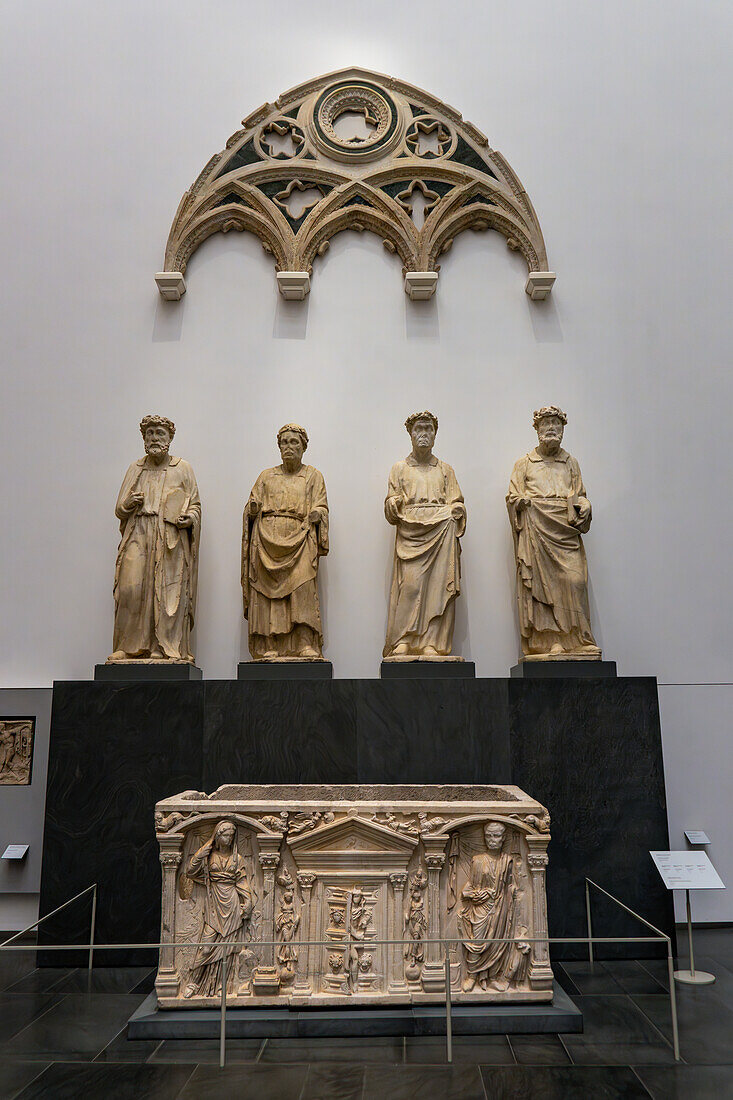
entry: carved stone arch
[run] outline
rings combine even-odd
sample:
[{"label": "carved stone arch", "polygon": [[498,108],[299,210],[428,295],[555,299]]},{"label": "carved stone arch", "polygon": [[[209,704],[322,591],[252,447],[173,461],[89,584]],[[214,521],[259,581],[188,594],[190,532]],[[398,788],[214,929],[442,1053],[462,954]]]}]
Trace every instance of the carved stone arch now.
[{"label": "carved stone arch", "polygon": [[396,202],[378,190],[360,181],[340,188],[309,214],[298,236],[299,254],[304,270],[310,274],[315,257],[325,252],[332,237],[343,230],[367,231],[377,234],[389,251],[397,253],[405,270],[417,271],[419,248],[419,236],[411,219]]},{"label": "carved stone arch", "polygon": [[[486,137],[456,110],[425,91],[404,82],[363,69],[349,68],[304,82],[249,115],[219,153],[212,157],[180,202],[169,235],[165,256],[166,270],[155,276],[162,297],[177,301],[185,291],[184,267],[194,250],[212,233],[232,229],[253,231],[275,258],[280,290],[287,297],[304,297],[309,290],[313,262],[334,234],[350,228],[378,233],[389,249],[400,256],[405,272],[405,288],[411,297],[429,297],[438,280],[438,257],[463,229],[495,229],[525,257],[529,271],[525,289],[532,298],[546,298],[554,282],[537,216],[524,188],[504,157],[490,148]],[[415,226],[412,195],[420,192],[427,198],[425,224]],[[353,119],[354,130],[343,130]]]}]

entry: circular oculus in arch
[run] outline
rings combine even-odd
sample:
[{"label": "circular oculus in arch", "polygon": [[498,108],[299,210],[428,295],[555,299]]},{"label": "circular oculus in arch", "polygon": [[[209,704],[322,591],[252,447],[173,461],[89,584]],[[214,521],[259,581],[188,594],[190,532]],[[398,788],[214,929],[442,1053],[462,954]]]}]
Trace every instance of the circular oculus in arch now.
[{"label": "circular oculus in arch", "polygon": [[[368,160],[382,156],[396,144],[401,135],[400,114],[392,97],[381,87],[366,81],[345,80],[329,86],[320,94],[313,108],[313,123],[316,142],[325,153],[340,160]],[[340,138],[334,127],[336,120],[346,112],[355,112],[364,114],[375,123],[374,132],[365,138],[352,141]]]}]

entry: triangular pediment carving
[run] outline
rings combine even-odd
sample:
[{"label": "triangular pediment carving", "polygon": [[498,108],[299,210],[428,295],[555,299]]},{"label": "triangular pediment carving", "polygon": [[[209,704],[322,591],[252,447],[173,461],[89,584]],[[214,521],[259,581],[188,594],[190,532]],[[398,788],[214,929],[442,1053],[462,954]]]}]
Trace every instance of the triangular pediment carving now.
[{"label": "triangular pediment carving", "polygon": [[345,851],[410,853],[417,846],[417,839],[402,835],[368,820],[358,817],[349,817],[288,840],[292,851],[301,853],[310,852]]},{"label": "triangular pediment carving", "polygon": [[[212,157],[180,202],[166,245],[165,271],[155,276],[162,296],[177,300],[186,290],[184,271],[193,252],[212,233],[233,230],[254,232],[275,259],[277,272],[302,274],[307,293],[314,260],[326,250],[331,237],[346,229],[376,233],[402,261],[405,273],[439,272],[438,257],[449,248],[455,235],[466,229],[493,229],[504,235],[510,248],[523,254],[530,274],[525,289],[533,298],[544,297],[554,281],[537,217],[525,189],[503,156],[490,148],[487,138],[456,110],[424,90],[388,76],[360,68],[346,68],[300,84],[247,116],[221,152]],[[431,195],[430,214],[418,227],[406,213],[404,194],[416,191]],[[313,203],[296,215],[285,204],[295,187],[311,187]],[[485,198],[485,205],[470,202],[473,188]],[[283,294],[288,280],[279,281]]]}]

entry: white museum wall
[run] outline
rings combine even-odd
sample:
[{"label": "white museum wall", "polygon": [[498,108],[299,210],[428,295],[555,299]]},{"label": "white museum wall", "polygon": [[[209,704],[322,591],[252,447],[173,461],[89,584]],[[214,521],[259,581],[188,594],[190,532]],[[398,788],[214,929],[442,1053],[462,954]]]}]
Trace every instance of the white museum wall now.
[{"label": "white museum wall", "polygon": [[[331,506],[331,553],[320,574],[328,655],[339,678],[376,676],[384,637],[392,536],[381,511],[389,466],[408,451],[404,416],[427,406],[441,418],[436,452],[454,466],[469,507],[455,650],[476,661],[479,676],[505,676],[517,657],[511,540],[503,499],[513,461],[533,445],[532,409],[559,402],[570,415],[565,444],[580,460],[596,518],[586,540],[596,636],[622,675],[655,675],[685,703],[663,705],[663,735],[673,837],[686,827],[687,806],[699,802],[706,831],[729,838],[720,758],[707,745],[729,754],[727,693],[704,686],[733,683],[729,566],[733,521],[726,497],[733,384],[729,364],[728,250],[731,228],[730,56],[733,9],[714,0],[648,2],[450,5],[427,0],[418,11],[380,2],[364,8],[285,1],[271,12],[251,4],[42,2],[5,5],[1,30],[4,291],[0,303],[3,364],[0,460],[6,473],[0,543],[0,684],[10,687],[89,677],[111,647],[116,494],[127,464],[142,452],[137,423],[146,412],[164,412],[179,425],[173,450],[192,462],[202,494],[203,516],[196,654],[206,678],[230,677],[247,653],[239,584],[241,507],[259,470],[277,461],[275,430],[288,419],[305,423],[312,440],[306,457],[324,472]],[[497,234],[463,235],[442,259],[437,297],[412,304],[403,293],[399,261],[371,235],[341,234],[314,267],[311,296],[301,305],[278,298],[272,260],[248,234],[212,237],[193,255],[181,304],[161,302],[153,280],[180,196],[249,112],[298,82],[353,63],[401,77],[446,100],[478,126],[518,173],[535,205],[558,280],[550,301],[533,304],[523,292],[526,267]],[[728,891],[699,906],[707,920],[733,920],[733,895]]]}]

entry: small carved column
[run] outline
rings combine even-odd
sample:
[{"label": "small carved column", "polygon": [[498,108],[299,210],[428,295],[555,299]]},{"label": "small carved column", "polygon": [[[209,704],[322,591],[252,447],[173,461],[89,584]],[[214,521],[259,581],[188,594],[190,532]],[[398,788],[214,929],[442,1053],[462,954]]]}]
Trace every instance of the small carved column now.
[{"label": "small carved column", "polygon": [[275,963],[275,914],[274,910],[275,894],[275,872],[280,860],[279,850],[281,838],[269,836],[265,837],[258,836],[259,858],[263,871],[262,939],[272,943],[262,949],[262,964],[253,971],[252,984],[254,995],[273,995],[279,993],[279,976]]},{"label": "small carved column", "polygon": [[155,985],[158,997],[177,997],[179,992],[180,978],[175,962],[175,920],[176,874],[182,859],[183,836],[169,837],[158,835],[163,878],[162,891],[161,928],[161,943],[171,946],[160,947],[159,966]]},{"label": "small carved column", "polygon": [[[428,873],[428,941],[440,939],[442,930],[440,888],[440,873],[445,861],[445,848],[448,840],[448,836],[430,836],[423,835],[422,839]],[[428,942],[426,946],[425,961],[422,972],[422,989],[427,992],[443,991],[445,984],[445,972],[441,944]]]},{"label": "small carved column", "polygon": [[[301,918],[299,933],[299,940],[313,941],[316,937],[314,932],[315,920],[312,891],[317,876],[312,872],[297,872],[297,878],[301,892],[302,899]],[[303,995],[309,995],[313,990],[310,980],[310,966],[311,954],[315,950],[306,944],[305,949],[301,948],[302,955],[300,959],[294,984],[293,989]]]},{"label": "small carved column", "polygon": [[[404,906],[403,895],[408,876],[406,872],[394,872],[389,875],[392,890],[389,898],[390,902],[391,912],[388,918],[389,938],[395,940],[403,938],[404,916]],[[389,970],[389,992],[406,992],[408,988],[404,973],[403,943],[393,943],[389,950],[390,961]]]},{"label": "small carved column", "polygon": [[528,849],[528,858],[532,887],[532,910],[533,922],[532,937],[539,937],[540,941],[532,945],[532,960],[529,971],[530,986],[533,990],[552,989],[553,975],[549,958],[549,943],[540,938],[549,936],[548,927],[545,872],[548,864],[547,848],[550,836],[540,837],[526,837]]}]

